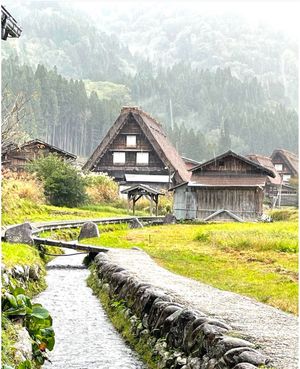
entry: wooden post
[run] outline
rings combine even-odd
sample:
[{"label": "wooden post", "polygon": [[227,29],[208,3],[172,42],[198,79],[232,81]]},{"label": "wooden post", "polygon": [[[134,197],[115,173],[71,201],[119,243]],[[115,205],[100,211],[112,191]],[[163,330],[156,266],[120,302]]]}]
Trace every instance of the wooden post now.
[{"label": "wooden post", "polygon": [[136,201],[134,197],[133,198],[133,215],[135,215],[135,203]]},{"label": "wooden post", "polygon": [[158,215],[158,200],[159,196],[157,194],[155,197],[156,209],[155,213],[157,217]]},{"label": "wooden post", "polygon": [[150,198],[150,214],[152,217],[153,213],[153,197],[151,193]]}]

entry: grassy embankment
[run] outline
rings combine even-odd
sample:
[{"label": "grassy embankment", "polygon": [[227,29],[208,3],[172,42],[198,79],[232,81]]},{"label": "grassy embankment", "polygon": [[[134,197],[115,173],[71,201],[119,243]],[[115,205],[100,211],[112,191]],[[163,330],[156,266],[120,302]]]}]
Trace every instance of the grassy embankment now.
[{"label": "grassy embankment", "polygon": [[[181,224],[151,227],[140,229],[121,229],[113,232],[103,233],[99,239],[91,239],[84,241],[90,244],[124,248],[140,247],[150,255],[162,266],[174,272],[203,282],[224,290],[232,291],[255,299],[291,313],[298,313],[298,225],[295,221],[281,221],[270,223],[232,223],[195,225],[191,224]],[[280,211],[276,217],[282,217]],[[293,217],[297,219],[294,212]]]}]

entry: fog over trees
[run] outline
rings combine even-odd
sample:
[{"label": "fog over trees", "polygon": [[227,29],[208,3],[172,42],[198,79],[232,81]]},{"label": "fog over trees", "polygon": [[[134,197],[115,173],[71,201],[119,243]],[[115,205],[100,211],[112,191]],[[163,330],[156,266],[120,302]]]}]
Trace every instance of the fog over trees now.
[{"label": "fog over trees", "polygon": [[101,16],[92,19],[70,3],[42,2],[23,2],[10,9],[24,30],[20,39],[6,41],[2,48],[2,83],[10,93],[5,94],[5,105],[16,96],[22,95],[27,102],[22,128],[32,138],[37,137],[84,157],[89,156],[117,117],[122,105],[137,105],[148,112],[162,123],[169,137],[182,155],[202,161],[228,149],[244,154],[251,153],[270,154],[275,147],[297,151],[298,115],[297,111],[298,91],[297,45],[282,32],[276,32],[262,26],[255,28],[249,26],[244,20],[230,16],[207,16],[196,13],[189,9],[182,13],[177,11],[164,14],[158,8],[144,14],[139,8],[125,13],[105,10]]}]

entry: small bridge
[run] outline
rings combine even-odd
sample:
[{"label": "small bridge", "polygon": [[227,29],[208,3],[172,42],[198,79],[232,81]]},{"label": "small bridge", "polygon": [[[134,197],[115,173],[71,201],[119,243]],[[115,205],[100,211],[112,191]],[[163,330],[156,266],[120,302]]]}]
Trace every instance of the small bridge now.
[{"label": "small bridge", "polygon": [[76,241],[66,242],[67,241],[54,240],[35,236],[44,231],[71,228],[81,228],[85,223],[90,222],[97,224],[129,224],[133,227],[142,227],[143,225],[156,224],[162,224],[164,217],[160,216],[158,217],[121,217],[109,218],[87,219],[80,220],[58,221],[50,222],[28,223],[14,225],[6,227],[2,227],[1,232],[1,239],[8,242],[15,243],[20,243],[51,246],[56,247],[72,249],[89,253],[107,252],[109,249],[102,246],[96,246],[81,244]]},{"label": "small bridge", "polygon": [[84,251],[88,253],[92,252],[93,253],[106,252],[109,250],[108,248],[99,246],[99,247],[95,246],[87,245],[74,242],[59,241],[50,239],[41,238],[37,237],[33,237],[34,244],[38,246],[40,245],[44,245],[57,247],[64,248],[73,249],[79,251]]}]

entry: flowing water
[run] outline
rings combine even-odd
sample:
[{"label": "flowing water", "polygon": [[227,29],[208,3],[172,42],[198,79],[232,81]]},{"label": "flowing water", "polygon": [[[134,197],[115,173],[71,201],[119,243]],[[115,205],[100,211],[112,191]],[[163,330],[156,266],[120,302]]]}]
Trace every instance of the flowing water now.
[{"label": "flowing water", "polygon": [[110,322],[98,299],[92,294],[92,290],[86,286],[86,281],[89,271],[81,268],[83,255],[79,255],[57,257],[48,264],[47,283],[49,287],[36,298],[36,302],[42,303],[49,311],[53,319],[53,327],[55,331],[56,341],[54,350],[48,356],[53,363],[46,363],[42,368],[54,369],[145,369],[144,365],[139,360],[136,355],[124,342]]}]

